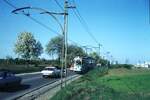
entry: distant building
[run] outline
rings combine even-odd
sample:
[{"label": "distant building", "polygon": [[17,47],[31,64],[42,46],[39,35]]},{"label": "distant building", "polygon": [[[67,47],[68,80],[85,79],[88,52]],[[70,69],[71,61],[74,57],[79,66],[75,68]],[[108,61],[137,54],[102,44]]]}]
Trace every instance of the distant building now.
[{"label": "distant building", "polygon": [[137,67],[141,67],[146,68],[150,68],[150,62],[146,62],[142,63],[138,63],[134,66]]}]

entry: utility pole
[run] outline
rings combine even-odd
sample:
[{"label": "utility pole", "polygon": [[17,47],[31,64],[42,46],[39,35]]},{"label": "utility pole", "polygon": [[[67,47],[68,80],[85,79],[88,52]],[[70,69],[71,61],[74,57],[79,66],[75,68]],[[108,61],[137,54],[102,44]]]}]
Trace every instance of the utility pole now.
[{"label": "utility pole", "polygon": [[[68,0],[64,0],[64,11],[63,13],[51,12],[48,11],[44,9],[36,7],[29,7],[31,6],[26,7],[18,8],[12,11],[12,13],[17,14],[20,12],[24,14],[24,15],[29,17],[31,15],[26,13],[25,14],[25,10],[30,10],[28,9],[42,11],[40,14],[47,14],[51,16],[59,25],[62,31],[62,37],[63,41],[62,50],[62,57],[61,62],[62,60],[61,73],[61,89],[63,86],[63,69],[65,65],[65,86],[66,84],[67,68],[67,46],[68,42],[66,41],[68,41],[67,37],[68,21],[68,8],[77,8],[74,6],[68,6]],[[54,15],[63,15],[64,17],[64,24],[62,27],[62,25],[59,21]],[[45,25],[42,24],[42,26],[46,27],[45,26]],[[40,24],[42,23],[40,23],[36,21],[36,22]]]},{"label": "utility pole", "polygon": [[67,59],[67,33],[66,35],[67,29],[66,31],[67,25],[67,18],[68,12],[67,14],[68,10],[67,8],[68,4],[67,0],[64,0],[64,23],[62,37],[63,41],[62,54],[62,60],[61,73],[61,89],[63,86],[62,82],[63,84],[63,69],[65,64],[65,84],[66,86],[66,82],[67,70],[67,61],[66,63]]},{"label": "utility pole", "polygon": [[88,55],[88,51],[87,53],[88,48],[85,46],[82,47],[84,48],[87,55]]},{"label": "utility pole", "polygon": [[85,46],[81,46],[84,48],[87,55],[90,54],[88,52],[89,50],[92,51],[92,48]]},{"label": "utility pole", "polygon": [[110,52],[108,52],[110,51],[106,52],[107,60],[108,60],[107,65],[107,69],[109,64],[110,59],[109,61],[109,56]]},{"label": "utility pole", "polygon": [[68,44],[67,37],[68,37],[67,34],[67,30],[68,24],[67,26],[68,22],[67,24],[68,20],[68,14],[67,16],[68,12],[68,7],[67,9],[68,5],[68,1],[66,0],[64,0],[64,35],[63,33],[64,37],[65,51],[65,87],[66,85],[67,70],[67,48]]},{"label": "utility pole", "polygon": [[[66,85],[67,70],[67,53],[68,49],[67,51],[68,45],[68,10],[69,8],[73,9],[71,8],[75,8],[77,7],[68,5],[68,0],[64,0],[64,24],[63,37],[63,50],[62,51],[63,55],[65,62],[64,60],[65,64],[65,87]],[[62,65],[63,67],[63,63],[62,61]],[[63,73],[62,71],[61,74]],[[62,74],[61,77],[62,79]],[[61,86],[62,88],[62,83]]]},{"label": "utility pole", "polygon": [[99,42],[98,46],[99,50],[99,58],[100,56],[100,48],[101,44]]}]

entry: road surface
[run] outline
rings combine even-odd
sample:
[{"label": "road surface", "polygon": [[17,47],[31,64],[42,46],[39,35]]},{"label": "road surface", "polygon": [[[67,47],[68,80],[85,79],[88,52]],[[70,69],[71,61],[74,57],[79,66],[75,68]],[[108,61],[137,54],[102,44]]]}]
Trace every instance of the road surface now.
[{"label": "road surface", "polygon": [[[8,88],[2,89],[0,91],[0,100],[10,100],[10,98],[15,97],[18,95],[18,96],[22,94],[26,93],[32,90],[42,86],[48,83],[51,83],[61,79],[59,78],[43,78],[41,73],[37,73],[35,74],[31,74],[23,75],[19,76],[23,79],[22,82],[21,86],[17,87]],[[68,71],[68,76],[72,75],[76,74],[75,73]]]}]

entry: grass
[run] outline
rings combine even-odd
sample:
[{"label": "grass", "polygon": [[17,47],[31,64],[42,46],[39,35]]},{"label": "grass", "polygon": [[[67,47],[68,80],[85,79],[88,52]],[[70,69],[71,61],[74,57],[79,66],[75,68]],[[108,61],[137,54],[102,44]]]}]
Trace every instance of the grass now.
[{"label": "grass", "polygon": [[129,70],[121,68],[122,69],[113,69],[109,71],[109,74],[103,77],[99,80],[99,83],[106,85],[109,87],[114,89],[115,91],[133,93],[150,93],[150,70],[144,69],[135,69]]},{"label": "grass", "polygon": [[53,100],[133,100],[150,100],[150,70],[144,69],[124,69],[126,68],[111,69],[107,72],[108,71],[104,68],[99,68],[94,70],[93,70],[88,73],[82,77],[78,80],[75,81],[70,84],[65,88],[58,92],[52,99]]}]

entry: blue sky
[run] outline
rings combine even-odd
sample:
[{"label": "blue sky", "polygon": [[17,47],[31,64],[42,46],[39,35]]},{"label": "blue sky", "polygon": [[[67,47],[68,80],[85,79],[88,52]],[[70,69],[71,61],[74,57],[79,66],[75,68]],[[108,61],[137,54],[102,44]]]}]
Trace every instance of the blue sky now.
[{"label": "blue sky", "polygon": [[[87,23],[92,33],[95,37],[103,46],[101,50],[102,56],[105,52],[109,51],[115,60],[117,60],[123,64],[127,58],[130,63],[135,63],[140,60],[142,62],[146,61],[150,61],[150,34],[149,13],[148,0],[76,0],[77,7],[83,17]],[[13,51],[16,40],[19,33],[25,31],[32,32],[36,39],[42,43],[43,47],[47,44],[49,40],[57,35],[43,27],[26,17],[22,15],[15,15],[10,12],[14,9],[1,0],[0,1],[0,54],[0,58],[4,58],[8,55],[10,56],[17,57]],[[87,33],[83,28],[71,9],[69,11],[69,27],[68,35],[69,39],[74,41],[81,45],[87,45],[98,46],[95,42]],[[39,7],[46,9],[50,11],[54,11],[61,12],[61,10],[56,4],[53,0],[14,0],[7,0],[18,7],[28,6]],[[56,22],[49,16],[45,15],[39,15],[37,11],[29,11],[33,13],[31,16],[35,18],[51,28],[61,33],[60,29]],[[42,57],[48,58],[48,55],[44,54],[43,53]],[[64,5],[63,4],[63,0],[58,0],[60,4]],[[62,20],[62,16],[57,16],[60,21]],[[68,0],[71,1],[73,0]]]}]

